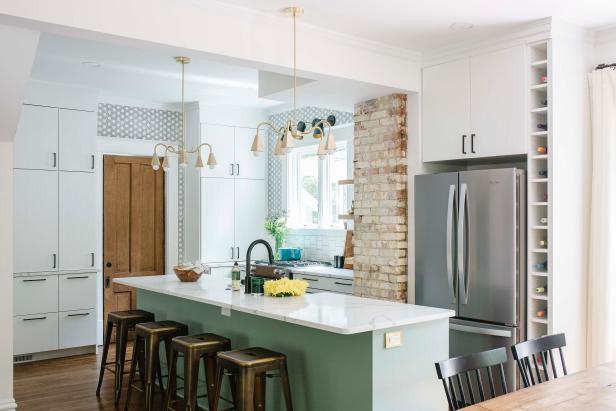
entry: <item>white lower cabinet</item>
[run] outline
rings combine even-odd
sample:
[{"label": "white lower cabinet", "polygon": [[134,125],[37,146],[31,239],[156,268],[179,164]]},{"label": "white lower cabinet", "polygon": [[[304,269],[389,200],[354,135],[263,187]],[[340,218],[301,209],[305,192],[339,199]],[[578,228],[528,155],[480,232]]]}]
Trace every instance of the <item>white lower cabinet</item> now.
[{"label": "white lower cabinet", "polygon": [[59,311],[66,311],[88,309],[94,308],[96,303],[95,299],[97,286],[96,281],[96,273],[80,273],[78,274],[66,274],[58,276],[58,289]]},{"label": "white lower cabinet", "polygon": [[45,276],[31,276],[17,277],[13,279],[14,299],[14,315],[17,316],[31,314],[46,313],[58,311],[58,276],[54,275],[49,275]]},{"label": "white lower cabinet", "polygon": [[96,344],[96,317],[94,308],[89,310],[85,310],[62,312],[59,313],[58,335],[59,335],[59,348],[64,349]]},{"label": "white lower cabinet", "polygon": [[58,349],[58,312],[54,313],[48,313],[19,316],[14,317],[14,355],[17,355],[40,352],[49,351]]},{"label": "white lower cabinet", "polygon": [[14,296],[14,339],[15,355],[32,354],[46,351],[95,345],[97,336],[96,325],[96,282],[97,274],[93,272],[80,273],[76,273],[21,276],[13,278]]},{"label": "white lower cabinet", "polygon": [[353,294],[353,279],[344,279],[299,273],[294,273],[294,279],[300,279],[305,280],[308,284],[308,288],[307,292],[311,293],[322,292],[333,292],[343,294]]}]

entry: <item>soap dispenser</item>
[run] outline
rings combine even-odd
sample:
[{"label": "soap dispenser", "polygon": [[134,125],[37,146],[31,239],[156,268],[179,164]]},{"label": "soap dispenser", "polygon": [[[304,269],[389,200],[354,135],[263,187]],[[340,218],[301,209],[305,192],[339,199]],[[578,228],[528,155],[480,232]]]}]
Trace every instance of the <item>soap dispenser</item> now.
[{"label": "soap dispenser", "polygon": [[232,283],[232,289],[233,291],[237,291],[241,290],[241,271],[237,261],[236,261],[233,266],[231,271]]}]

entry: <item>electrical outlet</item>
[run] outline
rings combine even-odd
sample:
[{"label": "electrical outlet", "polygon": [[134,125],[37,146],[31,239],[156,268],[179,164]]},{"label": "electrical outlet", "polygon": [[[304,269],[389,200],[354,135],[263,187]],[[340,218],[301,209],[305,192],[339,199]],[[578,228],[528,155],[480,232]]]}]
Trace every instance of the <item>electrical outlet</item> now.
[{"label": "electrical outlet", "polygon": [[401,332],[400,331],[396,331],[394,332],[389,332],[385,334],[385,348],[388,349],[401,346],[402,344]]},{"label": "electrical outlet", "polygon": [[221,315],[229,317],[231,316],[231,309],[227,307],[221,307]]}]

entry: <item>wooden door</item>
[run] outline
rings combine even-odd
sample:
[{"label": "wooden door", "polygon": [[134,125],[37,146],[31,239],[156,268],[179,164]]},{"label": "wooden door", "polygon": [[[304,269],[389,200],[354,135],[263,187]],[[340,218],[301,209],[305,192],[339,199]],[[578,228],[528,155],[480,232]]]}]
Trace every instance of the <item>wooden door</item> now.
[{"label": "wooden door", "polygon": [[471,133],[475,134],[474,139],[474,149],[476,153],[470,156],[475,157],[485,157],[526,154],[526,127],[525,116],[526,98],[525,59],[525,46],[522,45],[495,52],[472,57],[470,61],[471,73]]},{"label": "wooden door", "polygon": [[[470,86],[469,59],[465,58],[423,69],[422,111],[423,115],[423,126],[422,145],[423,161],[435,161],[459,159],[465,158],[470,152]],[[464,150],[463,145],[464,134],[466,136]]]},{"label": "wooden door", "polygon": [[59,149],[61,157],[59,163],[60,170],[69,171],[76,171],[93,172],[95,167],[94,160],[96,132],[96,113],[92,112],[61,109],[59,111]]},{"label": "wooden door", "polygon": [[105,319],[109,312],[136,308],[136,290],[112,283],[115,278],[137,276],[164,275],[165,230],[164,219],[164,173],[162,169],[154,171],[151,166],[151,158],[107,155],[104,159],[103,215],[104,247],[104,305]]}]

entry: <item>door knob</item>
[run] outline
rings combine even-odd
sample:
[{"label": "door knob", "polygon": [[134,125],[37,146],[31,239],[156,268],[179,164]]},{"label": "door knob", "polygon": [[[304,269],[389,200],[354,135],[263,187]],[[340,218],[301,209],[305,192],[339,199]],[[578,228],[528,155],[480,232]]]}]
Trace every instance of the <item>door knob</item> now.
[{"label": "door knob", "polygon": [[109,268],[113,267],[112,266],[112,263],[109,261],[106,262],[106,267]]}]

